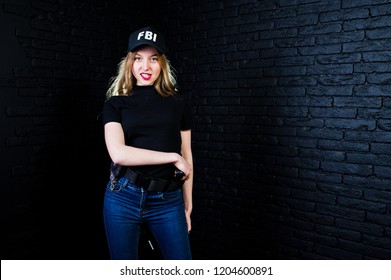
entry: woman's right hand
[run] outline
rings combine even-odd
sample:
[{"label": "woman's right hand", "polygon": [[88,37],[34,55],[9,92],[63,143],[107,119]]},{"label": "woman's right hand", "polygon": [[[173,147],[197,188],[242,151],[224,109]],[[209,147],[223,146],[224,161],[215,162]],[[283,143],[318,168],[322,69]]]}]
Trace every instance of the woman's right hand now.
[{"label": "woman's right hand", "polygon": [[190,175],[192,170],[192,166],[186,162],[186,161],[182,156],[178,154],[178,158],[176,162],[174,162],[174,164],[179,170],[183,171],[185,175],[184,178],[186,180],[188,179]]}]

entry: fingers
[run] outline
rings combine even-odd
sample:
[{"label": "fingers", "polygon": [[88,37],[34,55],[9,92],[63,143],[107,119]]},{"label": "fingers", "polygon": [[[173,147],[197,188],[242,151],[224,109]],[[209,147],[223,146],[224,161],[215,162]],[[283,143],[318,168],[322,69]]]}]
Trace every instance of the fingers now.
[{"label": "fingers", "polygon": [[188,181],[190,178],[190,172],[186,177],[185,175],[183,179],[186,181]]},{"label": "fingers", "polygon": [[191,165],[187,163],[185,159],[181,157],[181,160],[175,163],[175,166],[180,170],[184,172],[185,176],[184,175],[183,179],[188,180],[190,177],[192,171],[192,167]]},{"label": "fingers", "polygon": [[189,235],[191,231],[191,221],[189,220],[187,220],[187,226]]},{"label": "fingers", "polygon": [[186,163],[185,170],[181,170],[185,173],[185,178],[188,179],[191,173],[192,169],[190,165]]},{"label": "fingers", "polygon": [[186,213],[186,218],[188,233],[190,234],[192,228],[191,223],[191,221],[190,214]]}]

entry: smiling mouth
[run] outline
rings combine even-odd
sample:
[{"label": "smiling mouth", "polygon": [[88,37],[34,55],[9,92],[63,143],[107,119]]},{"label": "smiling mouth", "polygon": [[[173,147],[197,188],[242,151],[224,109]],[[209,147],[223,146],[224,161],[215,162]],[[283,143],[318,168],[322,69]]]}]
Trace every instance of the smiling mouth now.
[{"label": "smiling mouth", "polygon": [[145,80],[149,80],[150,79],[152,75],[151,74],[143,73],[139,75]]}]

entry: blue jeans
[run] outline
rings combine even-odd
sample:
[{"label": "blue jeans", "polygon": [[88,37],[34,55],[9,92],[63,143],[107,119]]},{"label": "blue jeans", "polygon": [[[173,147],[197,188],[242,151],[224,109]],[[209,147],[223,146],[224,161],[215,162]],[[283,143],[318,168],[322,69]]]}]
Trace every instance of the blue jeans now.
[{"label": "blue jeans", "polygon": [[191,259],[191,254],[182,194],[181,190],[170,192],[147,192],[142,188],[130,183],[125,178],[121,178],[113,188],[109,183],[106,189],[104,200],[104,221],[111,259],[138,259],[138,246],[140,230],[140,225],[144,223],[147,225],[153,234],[160,248],[164,258],[170,260]]}]

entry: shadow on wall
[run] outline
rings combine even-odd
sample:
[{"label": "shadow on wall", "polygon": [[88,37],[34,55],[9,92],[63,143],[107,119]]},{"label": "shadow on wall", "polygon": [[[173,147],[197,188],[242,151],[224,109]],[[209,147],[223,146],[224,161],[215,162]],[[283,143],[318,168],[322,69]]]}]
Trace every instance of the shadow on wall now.
[{"label": "shadow on wall", "polygon": [[30,236],[20,236],[23,246],[19,246],[15,241],[8,250],[7,259],[68,259],[72,260],[83,259],[108,259],[108,253],[104,234],[102,205],[104,192],[108,179],[108,169],[109,165],[103,140],[102,125],[98,117],[101,99],[93,96],[88,96],[89,88],[88,84],[75,83],[70,79],[67,83],[55,85],[56,91],[38,100],[40,110],[47,113],[42,123],[36,125],[36,140],[35,153],[32,160],[33,169],[30,189],[34,190],[29,200],[35,219],[30,231],[24,232]]},{"label": "shadow on wall", "polygon": [[[47,148],[47,154],[50,158],[48,168],[51,172],[51,183],[47,182],[47,186],[51,191],[45,193],[43,198],[47,203],[51,213],[43,222],[48,242],[53,244],[48,247],[48,254],[54,254],[56,259],[107,259],[106,243],[104,234],[103,217],[103,195],[108,179],[108,171],[109,163],[103,140],[103,132],[101,123],[98,117],[101,101],[103,105],[103,99],[95,96],[87,95],[91,90],[91,86],[82,82],[76,83],[70,79],[68,83],[60,84],[55,103],[56,115],[58,119],[56,126],[57,131],[52,134],[59,138],[51,142],[55,145]],[[53,153],[49,152],[52,147],[54,149]],[[62,250],[56,250],[58,245]]]}]

